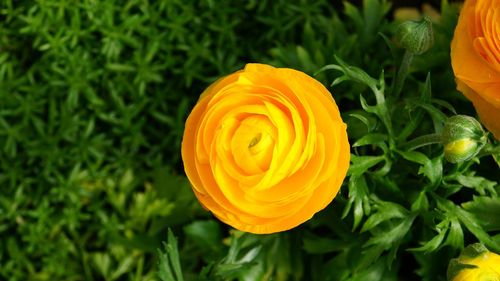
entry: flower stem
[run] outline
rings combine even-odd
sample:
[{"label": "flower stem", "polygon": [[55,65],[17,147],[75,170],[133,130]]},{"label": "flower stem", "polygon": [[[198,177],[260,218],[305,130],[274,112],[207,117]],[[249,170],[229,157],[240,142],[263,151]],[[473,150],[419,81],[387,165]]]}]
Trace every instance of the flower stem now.
[{"label": "flower stem", "polygon": [[413,59],[414,55],[413,53],[407,50],[406,50],[403,57],[400,67],[398,70],[393,90],[393,96],[397,99],[399,96],[405,81],[406,77],[407,77],[409,68]]},{"label": "flower stem", "polygon": [[420,136],[404,144],[405,149],[409,151],[412,150],[428,145],[439,143],[441,143],[441,134],[430,134],[426,135]]}]

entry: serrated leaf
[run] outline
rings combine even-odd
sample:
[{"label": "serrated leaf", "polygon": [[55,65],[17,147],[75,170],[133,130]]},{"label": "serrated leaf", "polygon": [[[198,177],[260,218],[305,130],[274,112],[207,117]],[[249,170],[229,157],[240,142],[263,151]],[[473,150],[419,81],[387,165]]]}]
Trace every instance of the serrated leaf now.
[{"label": "serrated leaf", "polygon": [[419,174],[424,174],[429,180],[434,187],[437,187],[441,181],[441,180],[443,176],[443,158],[442,156],[438,156],[438,157],[431,159],[425,163],[422,167],[419,168]]},{"label": "serrated leaf", "polygon": [[364,232],[370,230],[375,227],[381,223],[391,219],[398,218],[405,218],[409,216],[409,211],[400,205],[392,202],[384,201],[376,201],[375,208],[376,212],[370,216],[362,227],[361,232]]},{"label": "serrated leaf", "polygon": [[402,239],[406,236],[410,229],[416,216],[412,214],[411,216],[401,220],[392,229],[388,231],[380,232],[370,238],[363,246],[369,248],[363,253],[363,257],[359,265],[361,267],[367,266],[377,260],[384,250],[389,250],[390,252],[388,256],[388,264],[390,265],[396,256],[396,252],[399,247]]},{"label": "serrated leaf", "polygon": [[369,169],[376,165],[385,159],[385,157],[383,156],[359,156],[351,155],[351,160],[352,164],[350,166],[348,170],[348,175],[353,175],[358,176],[364,174]]},{"label": "serrated leaf", "polygon": [[485,231],[500,231],[500,197],[474,196],[473,201],[467,202],[462,204],[463,208],[473,214],[477,219],[478,217],[478,222],[482,225]]},{"label": "serrated leaf", "polygon": [[459,219],[465,226],[470,231],[483,243],[495,251],[500,252],[500,244],[491,238],[491,237],[481,226],[475,217],[471,214],[459,207],[456,207],[457,211],[457,215]]},{"label": "serrated leaf", "polygon": [[465,175],[459,174],[456,179],[459,183],[466,187],[473,188],[481,195],[486,195],[486,191],[495,196],[497,195],[495,188],[497,186],[497,182],[491,181],[483,177],[475,176],[473,174],[469,175]]},{"label": "serrated leaf", "polygon": [[452,202],[448,200],[434,196],[438,204],[438,207],[446,212],[448,216],[455,217],[475,236],[483,243],[490,248],[495,251],[500,252],[500,243],[492,239],[490,235],[482,228],[476,217],[472,214],[463,209]]},{"label": "serrated leaf", "polygon": [[365,178],[363,175],[352,175],[349,179],[348,185],[349,193],[349,197],[348,202],[343,212],[342,218],[345,218],[348,214],[352,207],[354,208],[353,213],[354,218],[353,229],[357,228],[364,214],[368,215],[370,212],[370,206],[369,199],[368,195],[369,193]]},{"label": "serrated leaf", "polygon": [[344,62],[340,57],[336,56],[335,57],[336,61],[337,61],[342,69],[342,70],[347,77],[354,81],[365,85],[372,89],[376,89],[377,87],[377,81],[360,68],[355,66],[351,66]]},{"label": "serrated leaf", "polygon": [[423,102],[419,100],[412,100],[411,103],[422,108],[428,112],[432,119],[434,125],[434,129],[436,133],[441,133],[442,131],[443,126],[448,117],[440,110],[431,104]]},{"label": "serrated leaf", "polygon": [[441,245],[447,232],[448,228],[442,229],[438,229],[438,235],[435,236],[420,247],[416,248],[408,249],[411,251],[422,251],[426,253],[432,252],[439,248]]},{"label": "serrated leaf", "polygon": [[431,183],[431,186],[437,187],[440,182],[442,178],[442,158],[443,157],[439,156],[431,160],[424,154],[420,152],[416,151],[402,151],[398,150],[398,153],[405,159],[412,162],[422,165],[419,169],[419,174],[424,174],[428,178]]},{"label": "serrated leaf", "polygon": [[365,247],[373,245],[382,245],[386,249],[390,248],[397,245],[401,240],[408,232],[415,218],[415,214],[400,220],[390,231],[383,233],[377,234],[376,236],[372,236],[364,245]]}]

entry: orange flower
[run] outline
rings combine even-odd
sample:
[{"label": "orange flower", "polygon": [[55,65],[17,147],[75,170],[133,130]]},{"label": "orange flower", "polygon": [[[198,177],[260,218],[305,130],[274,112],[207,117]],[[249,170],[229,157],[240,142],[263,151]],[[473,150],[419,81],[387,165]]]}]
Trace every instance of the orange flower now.
[{"label": "orange flower", "polygon": [[466,0],[462,9],[451,45],[451,58],[453,70],[455,74],[457,83],[457,89],[463,93],[468,99],[472,101],[481,120],[488,130],[494,134],[495,138],[500,139],[500,0]]},{"label": "orange flower", "polygon": [[331,95],[323,85],[306,74],[292,69],[278,68],[261,64],[247,64],[245,68],[218,80],[205,90],[187,120],[182,143],[182,156],[186,174],[192,185],[195,194],[203,206],[209,210],[222,221],[240,230],[255,233],[272,233],[290,229],[306,221],[329,204],[336,195],[343,181],[349,164],[350,152],[345,125],[342,121],[339,111]]}]

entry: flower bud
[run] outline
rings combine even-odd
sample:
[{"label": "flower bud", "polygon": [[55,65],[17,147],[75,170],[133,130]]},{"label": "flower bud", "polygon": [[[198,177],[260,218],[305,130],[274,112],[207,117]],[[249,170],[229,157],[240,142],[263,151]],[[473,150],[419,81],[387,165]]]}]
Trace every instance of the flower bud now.
[{"label": "flower bud", "polygon": [[469,116],[461,115],[457,115],[449,118],[445,123],[442,134],[442,142],[444,146],[444,153],[446,160],[452,163],[459,163],[470,159],[476,155],[486,143],[488,137],[477,120]]},{"label": "flower bud", "polygon": [[396,31],[396,38],[403,48],[414,54],[418,55],[424,53],[433,46],[434,42],[434,36],[433,32],[432,23],[428,17],[424,17],[421,21],[406,21],[399,25]]},{"label": "flower bud", "polygon": [[489,251],[481,244],[477,243],[468,246],[464,249],[459,257],[450,261],[447,272],[448,281],[463,281],[472,280],[485,281],[500,280],[500,267],[498,266],[500,263],[500,255],[494,253]]}]

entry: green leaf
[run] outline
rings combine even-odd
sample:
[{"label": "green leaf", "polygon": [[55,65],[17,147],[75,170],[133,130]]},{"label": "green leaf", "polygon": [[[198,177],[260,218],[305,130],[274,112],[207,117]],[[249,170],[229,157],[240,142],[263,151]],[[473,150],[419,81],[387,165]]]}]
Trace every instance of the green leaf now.
[{"label": "green leaf", "polygon": [[379,281],[386,280],[388,279],[383,279],[384,272],[388,269],[383,259],[380,259],[380,260],[376,262],[367,268],[355,273],[354,276],[349,279],[351,281]]},{"label": "green leaf", "polygon": [[408,232],[415,218],[415,214],[405,218],[401,220],[389,231],[385,233],[381,233],[376,235],[372,237],[366,242],[364,246],[381,245],[388,249],[396,244],[400,243],[403,238]]},{"label": "green leaf", "polygon": [[438,186],[442,179],[443,175],[443,159],[442,155],[432,159],[426,162],[423,166],[419,168],[419,174],[424,174],[430,181],[434,188]]},{"label": "green leaf", "polygon": [[459,219],[465,226],[470,231],[483,243],[495,251],[500,252],[500,244],[492,239],[490,235],[488,235],[486,231],[482,228],[480,224],[477,220],[472,214],[467,212],[460,207],[456,207],[457,213]]},{"label": "green leaf", "polygon": [[434,129],[435,133],[441,133],[445,122],[448,118],[443,112],[431,104],[423,102],[419,100],[409,100],[408,103],[418,106],[426,110],[431,117],[434,125]]},{"label": "green leaf", "polygon": [[386,14],[390,11],[391,3],[387,1],[383,0],[382,1],[378,0],[363,0],[363,6],[364,28],[364,36],[373,38],[365,39],[369,43],[373,40],[376,35],[376,31],[378,27],[382,22]]},{"label": "green leaf", "polygon": [[331,69],[342,71],[343,75],[339,77],[331,84],[338,84],[344,81],[349,80],[366,85],[372,90],[376,100],[376,105],[372,106],[368,105],[364,97],[360,94],[360,100],[362,108],[366,111],[377,115],[385,126],[390,137],[393,135],[391,117],[387,108],[384,95],[385,87],[384,72],[382,71],[378,80],[375,79],[370,76],[363,70],[357,67],[348,65],[339,57],[335,54],[335,58],[339,65],[333,64],[327,65],[319,70],[319,72]]},{"label": "green leaf", "polygon": [[364,146],[365,145],[371,145],[381,143],[387,140],[387,135],[379,133],[371,133],[364,136],[359,139],[353,144],[352,143],[352,147]]},{"label": "green leaf", "polygon": [[112,71],[121,72],[132,72],[136,70],[134,66],[122,64],[116,63],[108,63],[106,66],[106,68]]},{"label": "green leaf", "polygon": [[352,20],[359,32],[363,30],[364,22],[361,14],[357,7],[347,1],[344,1],[344,13]]},{"label": "green leaf", "polygon": [[211,220],[206,221],[195,221],[184,227],[184,231],[187,237],[191,238],[193,242],[203,249],[204,249],[207,254],[211,254],[213,253],[217,254],[222,252],[222,235],[219,222]]},{"label": "green leaf", "polygon": [[494,153],[496,154],[492,154],[493,159],[494,159],[500,169],[500,153]]},{"label": "green leaf", "polygon": [[416,151],[402,151],[398,150],[397,152],[405,159],[409,161],[417,163],[423,165],[419,169],[419,174],[424,174],[428,178],[431,183],[431,186],[436,187],[441,182],[443,170],[442,165],[442,158],[443,157],[439,156],[431,160],[424,154],[420,152]]},{"label": "green leaf", "polygon": [[433,238],[422,245],[421,247],[409,249],[412,251],[422,251],[426,253],[429,253],[434,251],[440,247],[448,230],[450,222],[449,220],[445,220],[443,221],[437,225],[436,230],[438,231],[438,235],[434,236]]},{"label": "green leaf", "polygon": [[158,274],[160,279],[163,281],[184,281],[183,275],[181,269],[179,255],[178,251],[177,240],[174,235],[170,229],[168,229],[168,238],[167,243],[163,243],[164,247],[164,252],[158,250],[159,256],[159,270]]},{"label": "green leaf", "polygon": [[416,151],[398,151],[399,154],[405,159],[412,162],[417,163],[421,165],[427,165],[430,160],[426,155],[420,152]]},{"label": "green leaf", "polygon": [[351,153],[351,164],[348,170],[348,175],[358,176],[363,174],[368,171],[368,170],[382,161],[386,159],[385,158],[384,156],[360,156],[352,155]]},{"label": "green leaf", "polygon": [[475,216],[485,231],[500,231],[500,197],[474,196],[473,201],[467,202],[462,204],[463,208]]},{"label": "green leaf", "polygon": [[497,191],[496,193],[495,187],[497,186],[497,182],[491,181],[483,177],[476,176],[472,173],[468,175],[463,175],[461,174],[456,177],[457,181],[464,186],[471,188],[473,188],[481,195],[486,195],[486,191],[488,191],[491,195],[496,196],[497,196]]},{"label": "green leaf", "polygon": [[369,193],[365,177],[362,175],[352,175],[349,179],[348,185],[349,193],[349,197],[348,202],[343,212],[342,218],[346,217],[353,206],[354,206],[353,214],[354,218],[353,229],[357,228],[364,214],[369,216],[371,209],[368,195]]},{"label": "green leaf", "polygon": [[121,260],[118,266],[109,279],[110,280],[115,280],[119,278],[121,276],[130,271],[134,268],[135,262],[136,257],[132,256],[127,256]]},{"label": "green leaf", "polygon": [[[348,124],[348,133],[350,130],[352,135],[354,133],[352,127],[355,126],[355,130],[356,135],[360,133],[360,137],[366,134],[364,132],[371,132],[375,129],[377,124],[377,120],[375,116],[362,110],[358,110],[356,111],[351,111],[345,115],[348,116],[343,117],[344,121]],[[366,128],[361,128],[361,124],[357,125],[360,122],[365,125]]]},{"label": "green leaf", "polygon": [[375,260],[382,254],[383,250],[389,250],[388,258],[388,262],[389,266],[396,257],[396,253],[403,239],[409,232],[414,220],[417,215],[411,215],[403,219],[401,219],[396,223],[391,223],[390,228],[386,229],[382,229],[378,231],[373,231],[373,234],[363,246],[369,248],[364,255],[361,263],[363,267],[364,266],[371,263]]},{"label": "green leaf", "polygon": [[384,17],[390,9],[391,4],[386,1],[370,0],[363,0],[363,10],[360,12],[357,7],[347,1],[344,1],[344,12],[353,22],[356,28],[357,33],[361,36],[359,44],[362,46],[366,46],[372,43],[376,37],[378,29]]},{"label": "green leaf", "polygon": [[[215,266],[214,271],[216,276],[224,278],[243,278],[252,275],[258,276],[262,275],[263,265],[264,267],[262,260],[265,256],[267,249],[260,239],[258,239],[258,236],[239,232],[233,232],[231,238],[231,244],[227,255]],[[262,277],[255,277],[259,279]]]},{"label": "green leaf", "polygon": [[463,225],[475,236],[483,243],[490,248],[495,251],[500,252],[500,243],[499,243],[492,239],[490,235],[483,229],[475,216],[460,207],[455,205],[453,202],[434,196],[438,204],[438,207],[447,213],[448,216],[454,217],[458,218]]},{"label": "green leaf", "polygon": [[448,233],[446,240],[442,245],[448,245],[456,249],[462,249],[464,245],[464,236],[462,228],[458,219],[453,217],[449,219],[450,223]]},{"label": "green leaf", "polygon": [[364,232],[370,230],[375,227],[381,223],[391,219],[398,218],[405,218],[409,216],[409,211],[400,205],[392,202],[384,201],[376,201],[376,204],[374,205],[375,213],[370,216],[362,227],[361,232]]},{"label": "green leaf", "polygon": [[355,66],[350,66],[339,57],[335,56],[336,61],[338,62],[341,69],[345,76],[354,81],[363,84],[367,86],[373,90],[377,89],[378,84],[376,79],[373,78],[360,68]]},{"label": "green leaf", "polygon": [[111,260],[109,254],[105,253],[93,253],[92,258],[94,265],[102,276],[107,279],[108,279],[110,274]]},{"label": "green leaf", "polygon": [[410,249],[410,250],[415,251],[422,251],[426,253],[432,252],[436,250],[441,245],[446,233],[446,231],[441,231],[441,232],[423,245],[421,247],[415,248]]},{"label": "green leaf", "polygon": [[429,201],[426,194],[426,192],[425,190],[420,192],[416,200],[412,203],[411,208],[412,211],[415,212],[420,212],[427,211],[429,208]]}]

